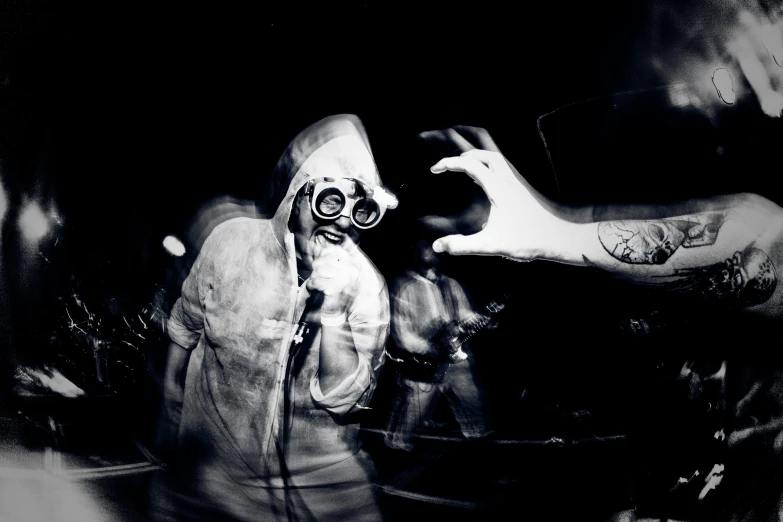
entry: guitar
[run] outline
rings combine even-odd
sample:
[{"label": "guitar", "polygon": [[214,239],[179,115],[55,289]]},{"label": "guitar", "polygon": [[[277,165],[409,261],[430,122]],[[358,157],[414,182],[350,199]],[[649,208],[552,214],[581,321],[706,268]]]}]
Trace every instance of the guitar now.
[{"label": "guitar", "polygon": [[440,329],[433,339],[434,344],[447,352],[450,361],[457,362],[466,359],[467,355],[462,349],[462,345],[478,333],[490,325],[497,314],[505,308],[505,303],[511,298],[510,294],[505,294],[502,301],[490,301],[484,308],[482,312],[478,312],[460,321],[452,321]]},{"label": "guitar", "polygon": [[462,350],[462,346],[477,334],[491,325],[496,316],[503,310],[512,297],[510,293],[506,293],[501,300],[492,300],[481,310],[459,321],[454,320],[441,327],[431,340],[432,350],[427,354],[420,354],[414,355],[407,352],[400,353],[400,357],[387,356],[392,360],[402,364],[410,370],[405,372],[414,380],[436,381],[442,379],[451,364],[467,359],[467,354]]}]

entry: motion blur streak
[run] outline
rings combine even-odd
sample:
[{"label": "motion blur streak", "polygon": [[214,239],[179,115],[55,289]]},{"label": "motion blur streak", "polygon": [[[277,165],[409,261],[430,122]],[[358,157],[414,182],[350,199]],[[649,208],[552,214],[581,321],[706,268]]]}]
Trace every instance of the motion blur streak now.
[{"label": "motion blur streak", "polygon": [[108,519],[108,514],[98,507],[87,491],[83,490],[81,485],[52,475],[44,471],[20,470],[20,476],[10,477],[5,472],[0,480],[0,520],[39,522],[58,520],[65,522],[104,522]]},{"label": "motion blur streak", "polygon": [[739,64],[745,77],[756,95],[764,113],[772,117],[780,117],[783,110],[783,94],[772,85],[779,84],[783,81],[783,71],[774,65],[780,65],[780,61],[783,56],[783,26],[780,22],[774,23],[761,15],[757,16],[746,10],[740,12],[738,17],[740,24],[737,30],[738,34],[727,46],[730,54]]},{"label": "motion blur streak", "polygon": [[[652,28],[654,49],[651,57],[652,65],[668,85],[687,83],[705,103],[699,110],[712,119],[716,113],[723,104],[732,105],[749,93],[755,96],[763,113],[771,117],[780,117],[783,109],[783,8],[768,9],[758,1],[728,2],[721,0],[708,1],[696,9],[680,2],[668,2],[664,0],[654,7]],[[686,102],[682,94],[670,98],[673,106],[684,107],[695,104]]]},{"label": "motion blur streak", "polygon": [[726,68],[718,68],[713,74],[713,83],[715,86],[721,99],[728,104],[733,104],[736,99],[736,95],[734,91],[732,77]]},{"label": "motion blur streak", "polygon": [[765,114],[774,117],[780,117],[783,106],[783,95],[773,89],[770,77],[766,68],[759,56],[758,49],[748,37],[739,37],[729,47],[729,51],[739,64],[745,77],[759,100],[761,107]]},{"label": "motion blur streak", "polygon": [[2,179],[0,176],[0,225],[2,225],[7,209],[8,205],[8,201],[6,193],[2,184]]}]

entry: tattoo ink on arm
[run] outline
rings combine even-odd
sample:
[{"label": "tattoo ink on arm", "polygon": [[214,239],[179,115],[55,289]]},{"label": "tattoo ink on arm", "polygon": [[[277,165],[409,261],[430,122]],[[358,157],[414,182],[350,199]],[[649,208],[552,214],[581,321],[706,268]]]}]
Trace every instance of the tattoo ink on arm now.
[{"label": "tattoo ink on arm", "polygon": [[675,270],[674,274],[669,277],[669,282],[659,284],[667,287],[671,290],[685,292],[695,291],[710,301],[717,301],[730,306],[745,307],[761,305],[771,298],[777,285],[776,269],[766,253],[751,244],[742,251],[738,251],[723,262],[707,266]]},{"label": "tattoo ink on arm", "polygon": [[725,219],[725,214],[717,212],[652,221],[646,220],[626,220],[602,222],[598,224],[598,234],[601,244],[608,253],[621,262],[632,264],[664,264],[676,252],[679,247],[690,248],[713,245],[717,239],[719,230]]}]

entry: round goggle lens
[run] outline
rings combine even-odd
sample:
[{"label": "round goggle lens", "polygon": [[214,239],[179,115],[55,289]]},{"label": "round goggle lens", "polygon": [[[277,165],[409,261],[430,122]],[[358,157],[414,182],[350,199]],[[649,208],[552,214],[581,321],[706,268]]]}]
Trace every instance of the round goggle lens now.
[{"label": "round goggle lens", "polygon": [[380,210],[378,204],[373,200],[364,198],[359,200],[354,204],[352,212],[354,220],[361,226],[368,226],[373,224],[380,217]]},{"label": "round goggle lens", "polygon": [[326,217],[334,217],[339,215],[344,207],[345,203],[345,200],[341,192],[335,188],[328,188],[321,192],[318,196],[315,202],[315,206],[322,215]]}]

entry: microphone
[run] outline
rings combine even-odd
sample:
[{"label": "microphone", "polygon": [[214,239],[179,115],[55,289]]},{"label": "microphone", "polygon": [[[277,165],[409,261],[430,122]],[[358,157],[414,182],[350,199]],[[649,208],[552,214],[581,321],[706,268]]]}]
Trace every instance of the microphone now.
[{"label": "microphone", "polygon": [[297,331],[292,342],[297,346],[303,342],[304,336],[310,334],[311,332],[315,333],[316,329],[320,326],[320,311],[325,295],[321,292],[313,292],[308,298],[298,326]]},{"label": "microphone", "polygon": [[324,300],[324,293],[316,291],[311,294],[308,298],[300,322],[306,322],[311,325],[316,324],[320,321],[320,310]]},{"label": "microphone", "polygon": [[320,326],[320,310],[324,297],[323,292],[313,292],[308,298],[289,350],[284,389],[284,413],[283,434],[284,447],[287,443],[289,436],[291,413],[290,379],[298,375],[301,369],[308,350],[307,345],[303,346],[306,335],[310,340]]}]

